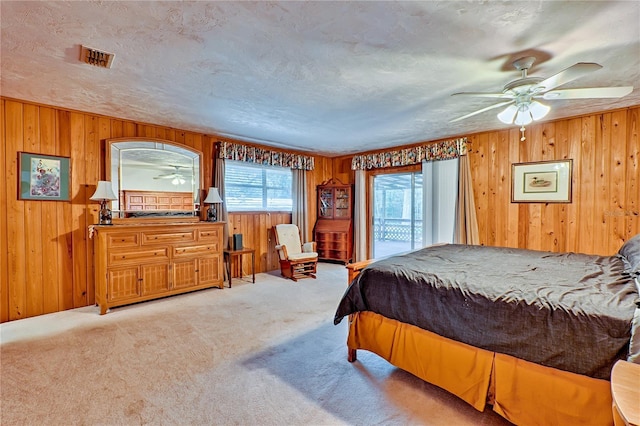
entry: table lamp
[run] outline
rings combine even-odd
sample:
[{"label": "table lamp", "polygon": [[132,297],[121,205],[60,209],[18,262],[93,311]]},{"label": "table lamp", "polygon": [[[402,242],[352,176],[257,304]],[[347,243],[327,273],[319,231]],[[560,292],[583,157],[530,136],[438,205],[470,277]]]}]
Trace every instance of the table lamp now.
[{"label": "table lamp", "polygon": [[99,216],[99,225],[112,225],[112,214],[111,210],[107,206],[107,201],[118,199],[112,189],[112,183],[109,181],[98,181],[96,190],[94,194],[90,197],[90,200],[95,201],[99,201],[101,206]]},{"label": "table lamp", "polygon": [[215,204],[222,203],[223,201],[220,196],[217,187],[210,187],[207,196],[203,202],[204,203],[209,205],[207,212],[207,221],[213,222],[217,222],[217,217]]}]

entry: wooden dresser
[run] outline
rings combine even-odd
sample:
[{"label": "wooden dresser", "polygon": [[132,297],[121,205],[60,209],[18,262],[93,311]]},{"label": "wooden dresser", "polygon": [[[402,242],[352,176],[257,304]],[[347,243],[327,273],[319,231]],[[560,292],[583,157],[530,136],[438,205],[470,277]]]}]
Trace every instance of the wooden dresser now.
[{"label": "wooden dresser", "polygon": [[104,226],[95,225],[90,232],[94,241],[96,302],[100,307],[100,315],[105,314],[109,308],[211,287],[223,288],[223,222],[193,222],[189,223],[145,224]]}]

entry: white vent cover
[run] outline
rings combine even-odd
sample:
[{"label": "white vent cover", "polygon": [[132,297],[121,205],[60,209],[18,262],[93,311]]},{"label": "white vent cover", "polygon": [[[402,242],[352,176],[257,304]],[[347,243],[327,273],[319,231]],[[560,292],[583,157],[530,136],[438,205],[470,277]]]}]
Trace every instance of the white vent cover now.
[{"label": "white vent cover", "polygon": [[80,60],[88,64],[104,68],[111,68],[112,63],[115,55],[114,54],[101,51],[85,46],[81,46],[81,56]]}]

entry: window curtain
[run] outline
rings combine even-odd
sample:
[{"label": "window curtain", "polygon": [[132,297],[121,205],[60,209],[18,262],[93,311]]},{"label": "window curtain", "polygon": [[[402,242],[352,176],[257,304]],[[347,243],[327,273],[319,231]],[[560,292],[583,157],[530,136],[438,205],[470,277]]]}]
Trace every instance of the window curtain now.
[{"label": "window curtain", "polygon": [[423,161],[422,165],[423,185],[423,211],[422,236],[423,246],[428,246],[437,243],[450,243],[454,241],[456,210],[458,195],[458,180],[459,158],[439,161]]},{"label": "window curtain", "polygon": [[458,187],[458,202],[456,208],[455,236],[454,243],[459,244],[479,245],[479,235],[475,205],[470,167],[468,155],[460,155],[460,161]]},{"label": "window curtain", "polygon": [[354,261],[357,262],[362,261],[367,259],[367,241],[366,228],[367,224],[366,209],[366,172],[362,169],[356,169],[355,174],[354,205]]},{"label": "window curtain", "polygon": [[308,218],[306,213],[308,198],[306,171],[301,169],[294,169],[292,172],[292,194],[293,198],[292,219],[292,223],[298,226],[299,230],[300,230],[302,242],[310,241],[308,233]]},{"label": "window curtain", "polygon": [[213,180],[213,185],[217,188],[223,202],[218,205],[218,221],[224,221],[223,232],[223,248],[227,249],[229,246],[229,236],[228,213],[225,201],[225,190],[224,186],[225,170],[225,160],[222,158],[216,158],[215,167],[215,172]]}]

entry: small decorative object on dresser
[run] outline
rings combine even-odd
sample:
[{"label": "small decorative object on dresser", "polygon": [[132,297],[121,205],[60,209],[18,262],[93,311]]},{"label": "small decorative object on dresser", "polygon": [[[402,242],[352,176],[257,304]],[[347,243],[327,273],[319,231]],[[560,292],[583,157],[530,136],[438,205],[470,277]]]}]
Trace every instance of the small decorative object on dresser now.
[{"label": "small decorative object on dresser", "polygon": [[95,193],[90,197],[90,200],[95,201],[99,201],[101,206],[99,214],[99,225],[112,225],[112,214],[111,210],[107,206],[107,202],[112,200],[116,200],[117,198],[112,188],[112,185],[110,181],[98,181]]},{"label": "small decorative object on dresser", "polygon": [[207,221],[212,222],[217,222],[217,213],[215,204],[218,204],[223,202],[219,194],[218,189],[214,187],[210,187],[207,196],[203,202],[204,203],[209,205],[207,212]]},{"label": "small decorative object on dresser", "polygon": [[105,226],[90,226],[90,235],[94,240],[95,296],[96,302],[100,307],[100,314],[105,314],[109,308],[212,287],[223,288],[223,260],[222,243],[224,222],[194,222],[192,223],[163,223]]},{"label": "small decorative object on dresser", "polygon": [[318,197],[318,218],[314,228],[314,239],[317,245],[318,259],[329,260],[335,260],[346,263],[352,259],[353,243],[352,207],[353,204],[351,184],[344,184],[337,179],[331,179],[317,187]]}]

